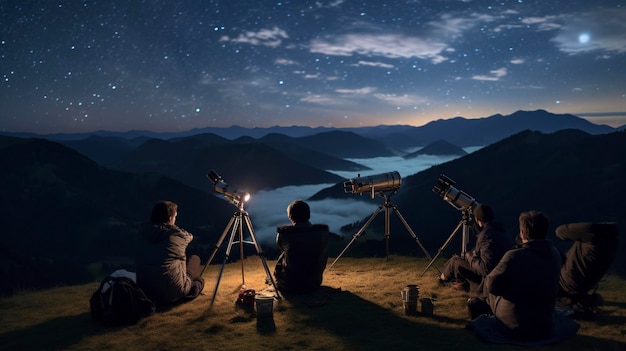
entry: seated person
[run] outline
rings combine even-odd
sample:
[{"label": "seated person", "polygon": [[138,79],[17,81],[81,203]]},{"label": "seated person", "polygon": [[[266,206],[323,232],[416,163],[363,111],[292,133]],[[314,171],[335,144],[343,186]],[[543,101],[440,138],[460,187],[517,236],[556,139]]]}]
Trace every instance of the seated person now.
[{"label": "seated person", "polygon": [[328,257],[327,248],[329,236],[329,229],[327,225],[310,223],[310,209],[308,204],[301,200],[295,200],[287,207],[287,214],[293,225],[278,226],[276,241],[278,247],[281,251],[274,273],[278,289],[282,291],[293,292],[310,292],[320,287],[323,277],[323,273],[326,267]]},{"label": "seated person", "polygon": [[479,295],[483,296],[483,279],[497,264],[505,253],[514,246],[514,241],[506,232],[503,224],[494,220],[494,211],[489,205],[483,204],[479,204],[474,208],[473,212],[476,225],[482,230],[477,234],[475,247],[470,251],[466,252],[464,257],[456,255],[452,257],[444,264],[442,274],[440,278],[442,282],[453,281],[467,282],[464,287],[468,288],[468,282]]},{"label": "seated person", "polygon": [[559,307],[573,307],[583,310],[595,307],[601,303],[601,297],[595,293],[589,294],[590,290],[594,289],[610,267],[616,256],[618,247],[618,224],[613,222],[601,223],[586,222],[588,223],[572,223],[559,226],[556,230],[556,236],[561,239],[575,241],[567,252],[564,264],[560,272],[559,287]]},{"label": "seated person", "polygon": [[485,287],[489,294],[486,299],[472,298],[468,300],[468,306],[473,319],[484,313],[493,314],[507,337],[514,340],[538,340],[550,337],[554,330],[555,307],[561,263],[561,256],[559,252],[546,237],[549,224],[548,219],[543,213],[534,211],[520,213],[519,220],[521,245],[508,251],[497,265],[485,278]]},{"label": "seated person", "polygon": [[204,286],[204,281],[200,276],[202,272],[201,259],[195,255],[187,257],[186,252],[187,246],[193,239],[193,235],[176,225],[177,211],[177,204],[169,201],[160,201],[153,208],[150,222],[143,225],[140,231],[136,257],[137,284],[155,304],[166,304],[193,299],[200,294]]}]

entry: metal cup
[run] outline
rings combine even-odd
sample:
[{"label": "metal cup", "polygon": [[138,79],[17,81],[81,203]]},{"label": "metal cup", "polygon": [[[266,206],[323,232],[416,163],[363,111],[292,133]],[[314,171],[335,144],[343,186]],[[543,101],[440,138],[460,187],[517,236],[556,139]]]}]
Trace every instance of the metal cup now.
[{"label": "metal cup", "polygon": [[419,287],[416,285],[408,285],[403,289],[401,290],[401,294],[405,315],[413,315],[417,314],[417,305],[419,293]]},{"label": "metal cup", "polygon": [[273,314],[273,304],[274,298],[270,296],[257,296],[255,299],[257,316],[260,317],[271,317]]}]

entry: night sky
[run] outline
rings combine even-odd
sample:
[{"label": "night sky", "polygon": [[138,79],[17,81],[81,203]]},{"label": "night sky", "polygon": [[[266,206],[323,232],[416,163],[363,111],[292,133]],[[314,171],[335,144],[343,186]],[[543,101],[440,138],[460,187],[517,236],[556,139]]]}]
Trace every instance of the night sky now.
[{"label": "night sky", "polygon": [[626,124],[626,1],[526,1],[444,0],[372,1],[332,0],[308,1],[205,1],[115,1],[0,0],[0,130],[12,132],[59,133],[141,130],[176,132],[205,127],[259,127],[300,125],[304,126],[351,127],[385,124],[407,124],[419,126],[433,120],[461,116],[470,118],[526,110],[544,109],[554,113],[570,113],[614,126]]}]

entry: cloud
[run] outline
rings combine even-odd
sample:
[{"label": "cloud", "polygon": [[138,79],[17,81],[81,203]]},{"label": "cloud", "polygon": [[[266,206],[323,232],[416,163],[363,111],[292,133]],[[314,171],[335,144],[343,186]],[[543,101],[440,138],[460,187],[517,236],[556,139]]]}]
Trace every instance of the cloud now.
[{"label": "cloud", "polygon": [[560,51],[573,55],[594,52],[600,52],[604,54],[600,58],[609,58],[611,54],[621,54],[626,53],[626,8],[601,8],[592,11],[576,13],[570,13],[556,16],[536,17],[527,17],[522,20],[523,24],[537,27],[537,31],[555,31],[556,33],[552,40]]},{"label": "cloud", "polygon": [[377,62],[363,61],[362,60],[353,66],[366,66],[375,67],[388,68],[392,68],[395,66],[393,65],[380,62]]},{"label": "cloud", "polygon": [[295,65],[299,64],[295,61],[291,60],[288,59],[281,58],[274,60],[274,62],[279,65]]},{"label": "cloud", "polygon": [[521,22],[525,25],[533,25],[537,26],[539,31],[543,31],[554,30],[558,29],[562,27],[562,25],[558,23],[558,16],[546,16],[544,17],[529,17],[523,18]]},{"label": "cloud", "polygon": [[262,29],[257,32],[249,31],[239,35],[237,38],[231,38],[227,36],[221,37],[219,41],[222,42],[231,42],[248,44],[253,45],[259,45],[266,46],[274,48],[280,46],[283,39],[288,39],[289,37],[285,31],[275,26],[271,29]]},{"label": "cloud", "polygon": [[434,63],[439,63],[448,60],[440,54],[447,47],[443,43],[427,41],[417,37],[411,37],[401,34],[344,34],[326,40],[316,39],[310,42],[309,47],[310,52],[334,56],[351,56],[356,55],[377,56],[396,59],[397,58],[416,58],[427,59]]},{"label": "cloud", "polygon": [[[352,33],[342,34],[324,39],[316,39],[310,42],[309,47],[310,52],[334,56],[348,56],[363,55],[373,57],[382,57],[392,59],[405,58],[417,58],[427,60],[435,64],[439,64],[448,60],[444,53],[455,52],[454,48],[450,47],[452,41],[462,37],[469,30],[481,24],[498,20],[494,16],[483,14],[473,13],[466,17],[458,17],[448,14],[441,16],[438,20],[429,22],[421,28],[421,34],[412,36],[400,33],[390,33],[386,34],[374,33]],[[391,64],[362,60],[356,65],[390,68],[395,67]]]},{"label": "cloud", "polygon": [[496,17],[490,15],[473,13],[468,17],[455,17],[449,14],[442,15],[440,20],[429,22],[429,26],[435,30],[433,34],[440,38],[446,38],[455,39],[460,37],[469,30],[483,23],[491,22],[496,20]]},{"label": "cloud", "polygon": [[506,68],[501,68],[494,70],[490,71],[491,75],[476,75],[472,77],[472,79],[482,81],[498,81],[508,73]]},{"label": "cloud", "polygon": [[426,98],[420,96],[408,94],[396,95],[398,94],[373,94],[376,98],[389,104],[395,106],[413,106],[421,104],[428,102]]},{"label": "cloud", "polygon": [[335,91],[342,94],[343,94],[364,95],[369,94],[377,90],[373,87],[362,87],[364,88],[354,89],[336,89]]},{"label": "cloud", "polygon": [[[566,15],[561,19],[565,23],[553,40],[561,51],[571,54],[576,54],[597,51],[607,54],[621,54],[626,53],[626,8],[619,8],[615,9],[602,9],[592,12],[573,15]],[[582,35],[589,35],[588,40],[578,40]]]},{"label": "cloud", "polygon": [[337,105],[337,106],[345,104],[346,101],[343,99],[333,95],[319,94],[308,94],[300,99],[300,101],[314,104],[325,105]]},{"label": "cloud", "polygon": [[324,105],[334,105],[336,106],[349,104],[350,105],[354,105],[353,100],[362,98],[364,96],[368,96],[374,92],[377,88],[369,87],[362,87],[364,88],[352,89],[336,89],[335,91],[337,94],[330,95],[326,94],[308,94],[300,99],[300,101],[310,103]]}]

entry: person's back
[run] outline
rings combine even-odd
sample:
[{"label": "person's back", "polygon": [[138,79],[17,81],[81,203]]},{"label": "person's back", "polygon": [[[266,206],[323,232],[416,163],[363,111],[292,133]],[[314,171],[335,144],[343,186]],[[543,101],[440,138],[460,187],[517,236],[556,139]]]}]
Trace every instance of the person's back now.
[{"label": "person's back", "polygon": [[192,237],[186,235],[178,227],[166,224],[150,224],[143,225],[140,235],[140,244],[136,257],[137,283],[146,293],[153,300],[164,303],[174,302],[189,292],[192,280],[186,274],[186,262],[185,250]]},{"label": "person's back", "polygon": [[177,301],[184,297],[191,298],[198,296],[205,284],[201,277],[200,258],[194,255],[187,257],[186,252],[187,247],[193,239],[193,235],[179,227],[175,224],[177,215],[177,204],[169,201],[160,201],[153,207],[150,223],[146,223],[141,227],[136,255],[137,285],[156,303],[169,304]]},{"label": "person's back", "polygon": [[486,278],[485,284],[489,295],[487,300],[496,318],[509,329],[510,337],[518,339],[534,340],[544,338],[551,334],[553,329],[554,313],[561,261],[560,253],[546,238],[548,223],[546,217],[537,211],[531,211],[520,214],[520,236],[523,242],[520,246],[507,252],[495,268]]},{"label": "person's back", "polygon": [[277,281],[277,285],[280,290],[295,292],[307,292],[317,289],[321,284],[328,257],[327,249],[329,236],[329,229],[327,225],[321,224],[310,224],[310,210],[305,201],[297,200],[290,204],[287,210],[288,216],[293,224],[285,226],[278,227],[276,241],[278,247],[281,251],[274,273]]},{"label": "person's back", "polygon": [[533,240],[507,252],[499,265],[486,277],[486,286],[490,293],[489,302],[494,315],[506,326],[510,329],[513,337],[520,338],[539,339],[547,336],[551,333],[560,265],[560,255],[548,240]]},{"label": "person's back", "polygon": [[297,225],[278,227],[278,244],[284,252],[282,263],[282,271],[277,272],[277,283],[280,289],[289,291],[302,292],[311,291],[319,287],[322,282],[328,256],[327,251],[327,247],[329,235],[329,230],[327,225],[319,224],[301,225]]}]

